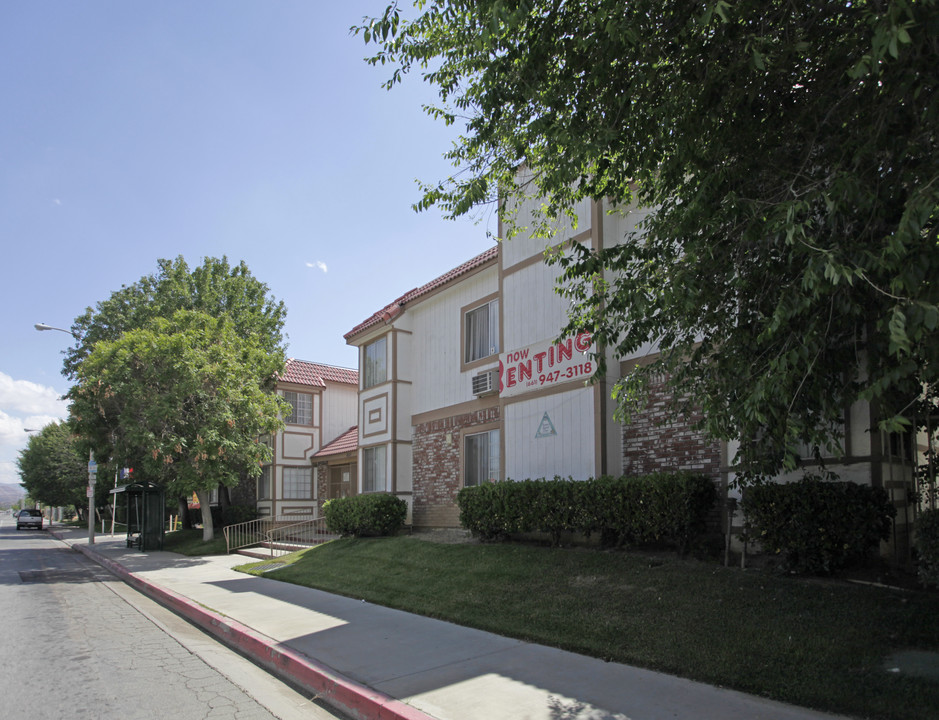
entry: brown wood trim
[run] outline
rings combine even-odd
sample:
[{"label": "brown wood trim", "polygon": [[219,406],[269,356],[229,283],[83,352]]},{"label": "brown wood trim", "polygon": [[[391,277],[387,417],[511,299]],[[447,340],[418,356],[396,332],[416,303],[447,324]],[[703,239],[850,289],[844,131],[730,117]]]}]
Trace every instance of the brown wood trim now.
[{"label": "brown wood trim", "polygon": [[[539,252],[517,262],[510,266],[503,268],[502,275],[508,275],[514,274],[534,265],[544,262],[544,252]],[[545,247],[553,253],[569,244],[590,242],[593,247],[594,236],[592,227],[554,245]]]},{"label": "brown wood trim", "polygon": [[483,410],[487,410],[500,405],[498,396],[489,396],[484,398],[465,402],[418,414],[412,415],[411,420],[412,426],[420,425],[426,423]]},{"label": "brown wood trim", "polygon": [[[289,426],[292,427],[311,427],[313,431],[305,432],[289,432],[285,430],[278,433],[280,442],[279,457],[282,460],[307,460],[309,451],[317,447],[317,437],[319,429],[312,426]],[[304,447],[302,455],[296,456],[286,454],[286,439],[288,435],[293,436],[297,436],[308,439],[308,444]]]},{"label": "brown wood trim", "polygon": [[[366,412],[366,403],[380,398],[384,398],[384,408],[387,414],[391,414],[391,404],[392,398],[388,392],[373,395],[361,399],[361,408],[363,416]],[[375,432],[367,433],[365,424],[360,424],[360,433],[362,439],[373,437],[389,433],[391,429],[386,417],[385,426],[383,430]]]},{"label": "brown wood trim", "polygon": [[500,448],[499,446],[500,458],[499,479],[504,479],[505,472],[504,437],[505,433],[500,413],[500,420],[463,428],[459,429],[459,459],[458,478],[460,487],[466,487],[465,482],[465,441],[468,436],[487,432],[498,429],[500,432]]},{"label": "brown wood trim", "polygon": [[476,309],[495,300],[499,300],[499,317],[500,323],[499,332],[500,352],[502,347],[502,309],[503,303],[501,293],[498,291],[461,307],[460,312],[460,372],[466,372],[498,360],[498,353],[484,357],[468,363],[464,360],[466,356],[465,339],[466,335],[465,318],[468,311]]},{"label": "brown wood trim", "polygon": [[592,390],[592,384],[585,384],[578,382],[582,378],[577,378],[561,383],[557,383],[547,388],[543,388],[507,398],[501,398],[501,403],[503,408],[516,403],[578,390]]}]

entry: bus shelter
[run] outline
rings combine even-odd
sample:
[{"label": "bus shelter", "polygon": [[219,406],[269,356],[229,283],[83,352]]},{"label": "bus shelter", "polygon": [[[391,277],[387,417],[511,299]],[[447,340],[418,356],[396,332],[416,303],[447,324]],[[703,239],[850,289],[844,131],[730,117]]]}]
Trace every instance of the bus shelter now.
[{"label": "bus shelter", "polygon": [[127,547],[138,547],[141,551],[162,550],[165,533],[164,515],[165,511],[165,495],[162,487],[151,482],[137,482],[113,488],[110,493],[124,496],[126,511],[127,535]]}]

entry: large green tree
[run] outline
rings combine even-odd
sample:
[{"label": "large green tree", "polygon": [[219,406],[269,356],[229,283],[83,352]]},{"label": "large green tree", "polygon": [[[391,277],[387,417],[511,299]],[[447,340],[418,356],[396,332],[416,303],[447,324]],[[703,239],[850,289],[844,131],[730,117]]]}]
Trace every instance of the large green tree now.
[{"label": "large green tree", "polygon": [[551,258],[564,267],[563,290],[574,300],[570,329],[587,329],[622,358],[651,343],[661,350],[658,361],[626,377],[615,389],[622,416],[641,403],[646,374],[665,371],[677,396],[704,411],[703,425],[712,436],[743,441],[738,460],[756,472],[772,472],[792,461],[796,443],[837,444],[846,406],[857,398],[872,401],[888,430],[909,427],[914,399],[939,380],[939,244],[939,13],[936,0],[821,0],[804,4],[772,0],[473,0],[419,0],[413,18],[405,19],[397,3],[355,30],[379,48],[369,62],[393,66],[389,89],[415,68],[439,90],[440,102],[426,110],[449,123],[465,123],[465,131],[447,154],[458,171],[442,182],[425,185],[417,209],[438,206],[454,217],[495,202],[515,233],[510,211],[519,197],[541,197],[541,217],[527,231],[550,235],[551,222],[586,197],[612,206],[653,208],[639,230],[603,252],[571,246]]},{"label": "large green tree", "polygon": [[71,420],[80,434],[100,451],[109,451],[117,458],[132,458],[136,476],[166,485],[174,495],[196,494],[202,507],[204,540],[211,540],[214,535],[208,492],[215,488],[237,484],[243,472],[256,477],[263,462],[270,460],[270,448],[257,438],[283,428],[284,401],[257,382],[259,377],[273,378],[283,367],[282,358],[265,350],[254,336],[243,336],[228,317],[217,318],[197,311],[179,310],[169,319],[156,317],[143,328],[127,331],[114,341],[100,340],[77,368],[77,383],[69,392]]},{"label": "large green tree", "polygon": [[99,340],[115,340],[128,330],[143,328],[154,318],[170,318],[177,310],[194,310],[218,317],[227,316],[237,331],[255,338],[261,348],[273,353],[282,353],[284,342],[282,332],[286,311],[284,304],[270,296],[268,286],[254,277],[245,263],[231,265],[227,258],[204,258],[202,264],[191,269],[183,257],[179,256],[174,260],[158,259],[158,271],[112,293],[110,297],[89,308],[75,320],[71,327],[72,334],[77,338],[75,345],[66,352],[63,374],[74,380],[78,367]]},{"label": "large green tree", "polygon": [[[179,311],[204,314],[222,320],[240,337],[266,356],[270,362],[259,362],[243,367],[239,376],[248,373],[253,384],[264,391],[273,392],[275,377],[286,361],[282,329],[286,312],[284,304],[270,295],[268,286],[254,277],[244,262],[232,266],[226,258],[205,258],[200,266],[191,268],[181,256],[173,260],[159,259],[157,272],[143,277],[131,285],[122,287],[78,317],[72,325],[72,332],[79,339],[66,353],[63,374],[84,384],[93,378],[82,366],[101,343],[116,342],[129,332],[139,330],[153,330],[158,320],[171,321]],[[139,468],[138,458],[151,451],[151,445],[134,445],[128,441],[116,413],[100,413],[94,417],[94,429],[89,425],[91,416],[86,415],[82,428],[94,440],[90,444],[99,460]],[[186,492],[184,485],[171,482],[175,469],[169,469],[158,476],[173,491]],[[179,494],[181,511],[186,508],[185,498]],[[202,503],[204,520],[209,511],[207,503]],[[243,469],[254,473],[256,468],[252,466]],[[228,481],[221,488],[223,497]]]},{"label": "large green tree", "polygon": [[27,446],[19,453],[17,464],[23,486],[31,498],[46,505],[57,506],[75,506],[81,515],[87,507],[86,488],[88,482],[87,455],[79,445],[72,429],[65,422],[55,422],[45,426],[37,433],[30,436]]}]

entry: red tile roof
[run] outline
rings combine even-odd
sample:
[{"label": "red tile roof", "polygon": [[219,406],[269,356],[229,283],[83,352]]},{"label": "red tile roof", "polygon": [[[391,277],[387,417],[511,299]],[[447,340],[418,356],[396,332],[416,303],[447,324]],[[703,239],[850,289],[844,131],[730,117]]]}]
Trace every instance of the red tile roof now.
[{"label": "red tile roof", "polygon": [[279,376],[278,381],[325,388],[325,381],[345,384],[358,385],[358,370],[309,362],[290,358],[287,362],[283,373]]},{"label": "red tile roof", "polygon": [[382,322],[387,322],[401,313],[405,305],[437,289],[446,285],[465,274],[495,259],[498,255],[498,244],[486,251],[426,284],[420,287],[411,290],[377,312],[344,335],[347,341],[356,335]]},{"label": "red tile roof", "polygon": [[348,430],[337,438],[323,447],[312,457],[320,457],[336,455],[357,450],[358,444],[358,430],[357,426],[353,426]]}]

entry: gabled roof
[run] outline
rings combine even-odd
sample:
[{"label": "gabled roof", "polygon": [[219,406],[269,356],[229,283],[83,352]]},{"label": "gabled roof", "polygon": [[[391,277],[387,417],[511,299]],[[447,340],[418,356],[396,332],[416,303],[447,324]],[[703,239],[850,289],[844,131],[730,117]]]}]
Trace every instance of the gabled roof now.
[{"label": "gabled roof", "polygon": [[317,458],[341,454],[357,450],[358,444],[358,427],[354,426],[326,445],[311,457]]},{"label": "gabled roof", "polygon": [[347,341],[356,335],[382,322],[387,322],[398,316],[402,311],[405,305],[426,295],[450,283],[473,270],[480,267],[497,258],[498,254],[498,244],[477,256],[424,285],[411,290],[377,312],[348,332],[344,336]]},{"label": "gabled roof", "polygon": [[358,386],[358,370],[338,367],[289,358],[287,362],[284,371],[278,378],[278,382],[292,383],[317,387],[325,387],[326,381]]}]

